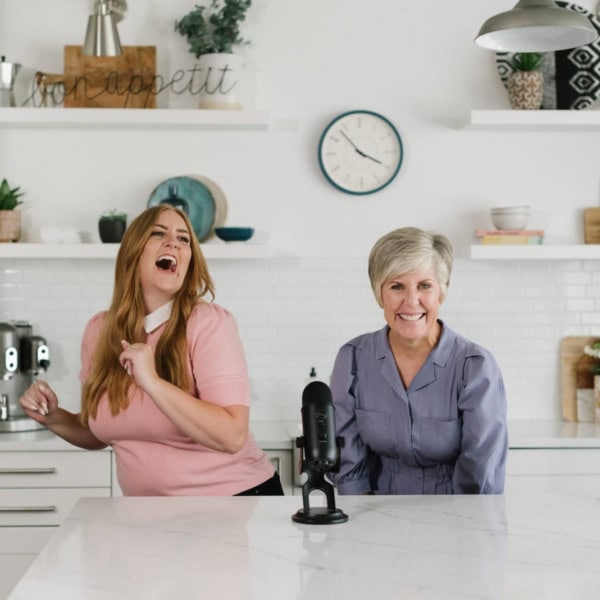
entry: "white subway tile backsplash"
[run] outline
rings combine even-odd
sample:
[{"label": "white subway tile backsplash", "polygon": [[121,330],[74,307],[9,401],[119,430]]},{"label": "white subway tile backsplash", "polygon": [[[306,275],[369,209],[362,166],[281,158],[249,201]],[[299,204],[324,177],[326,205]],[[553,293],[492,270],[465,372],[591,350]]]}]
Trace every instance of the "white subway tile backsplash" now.
[{"label": "white subway tile backsplash", "polygon": [[[366,258],[308,258],[237,262],[215,261],[209,265],[216,285],[216,301],[235,315],[248,359],[251,380],[252,420],[299,420],[302,388],[312,365],[320,377],[328,379],[338,347],[354,336],[381,328],[384,319],[369,286]],[[600,261],[480,261],[456,260],[448,296],[440,315],[455,330],[492,350],[503,370],[509,401],[509,418],[555,418],[560,416],[559,341],[564,335],[600,335]],[[26,319],[34,323],[34,330],[48,339],[52,356],[51,367],[44,377],[56,388],[66,409],[77,410],[79,399],[79,355],[81,334],[89,317],[108,306],[112,297],[113,271],[109,260],[5,260],[0,262],[0,320]]]}]

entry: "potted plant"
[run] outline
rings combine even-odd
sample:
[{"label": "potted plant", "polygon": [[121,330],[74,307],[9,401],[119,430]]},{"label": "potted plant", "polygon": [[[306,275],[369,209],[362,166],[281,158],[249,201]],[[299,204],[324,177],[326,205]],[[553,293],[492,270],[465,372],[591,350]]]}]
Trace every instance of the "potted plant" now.
[{"label": "potted plant", "polygon": [[127,214],[114,209],[102,214],[99,219],[98,224],[99,235],[102,242],[107,243],[118,243],[121,241],[127,226]]},{"label": "potted plant", "polygon": [[540,70],[544,60],[544,55],[536,52],[519,52],[514,55],[510,61],[513,71],[508,77],[507,85],[510,103],[513,109],[538,109],[542,106],[544,86],[544,77]]},{"label": "potted plant", "polygon": [[233,53],[233,47],[249,43],[240,36],[240,23],[245,20],[246,14],[251,5],[251,0],[212,0],[209,7],[198,5],[180,20],[175,22],[175,30],[185,37],[194,56],[199,59],[197,70],[202,77],[199,108],[238,109],[242,108],[237,95],[242,69],[242,58]]},{"label": "potted plant", "polygon": [[20,211],[15,209],[24,202],[20,198],[24,193],[20,191],[20,187],[11,188],[5,177],[0,185],[0,242],[15,242],[20,239],[21,231],[21,218]]}]

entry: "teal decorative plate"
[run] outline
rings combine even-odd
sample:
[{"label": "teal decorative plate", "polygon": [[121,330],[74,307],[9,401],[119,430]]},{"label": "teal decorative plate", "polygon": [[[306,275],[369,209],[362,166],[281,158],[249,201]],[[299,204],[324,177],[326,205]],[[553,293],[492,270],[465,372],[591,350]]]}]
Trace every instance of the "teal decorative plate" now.
[{"label": "teal decorative plate", "polygon": [[210,188],[207,184],[208,179],[197,176],[177,176],[166,179],[156,186],[152,192],[147,203],[148,207],[164,203],[173,205],[185,211],[189,217],[197,237],[201,243],[213,235],[214,227],[221,225],[226,213],[226,201],[222,192],[215,197],[215,191],[221,190],[210,180]]}]

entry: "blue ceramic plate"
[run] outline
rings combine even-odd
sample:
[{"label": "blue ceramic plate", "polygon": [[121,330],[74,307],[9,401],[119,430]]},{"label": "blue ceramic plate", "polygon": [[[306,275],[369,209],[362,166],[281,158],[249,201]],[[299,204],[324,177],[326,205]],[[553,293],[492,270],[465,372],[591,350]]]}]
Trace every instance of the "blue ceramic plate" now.
[{"label": "blue ceramic plate", "polygon": [[201,243],[212,235],[215,224],[216,208],[215,198],[207,186],[197,178],[186,176],[177,176],[165,180],[155,187],[150,196],[147,205],[149,207],[164,203],[176,206],[184,210],[189,217],[197,237]]}]

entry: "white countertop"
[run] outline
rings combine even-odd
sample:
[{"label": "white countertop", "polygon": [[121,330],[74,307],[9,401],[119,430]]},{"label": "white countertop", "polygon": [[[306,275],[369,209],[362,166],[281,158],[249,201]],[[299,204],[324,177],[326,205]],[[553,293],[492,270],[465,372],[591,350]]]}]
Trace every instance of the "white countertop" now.
[{"label": "white countertop", "polygon": [[116,600],[217,598],[221,600],[340,599],[507,600],[597,600],[600,596],[600,532],[599,499],[545,495],[514,495],[500,496],[341,496],[336,505],[350,516],[347,523],[332,525],[300,525],[290,519],[301,506],[300,497],[259,497],[88,498],[80,500],[13,591],[8,600]]},{"label": "white countertop", "polygon": [[[575,423],[564,421],[523,421],[509,421],[509,442],[511,448],[600,448],[600,425],[589,423]],[[22,451],[73,450],[72,446],[57,438],[46,430],[39,430],[34,432],[0,433],[0,451]],[[252,422],[250,428],[258,444],[262,449],[284,450],[293,448],[292,439],[302,434],[299,424],[290,422]]]}]

